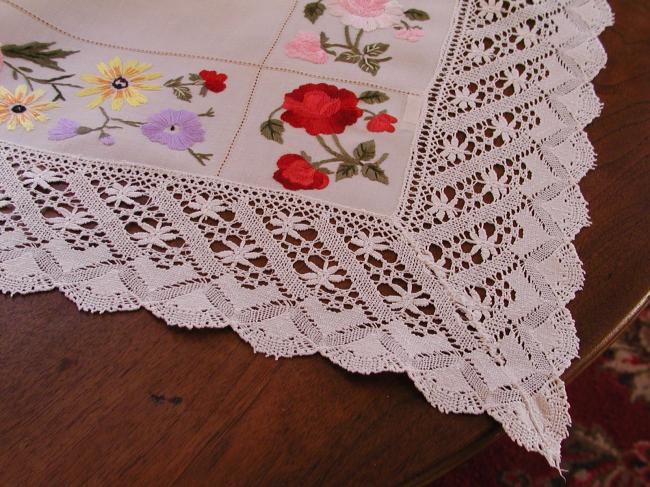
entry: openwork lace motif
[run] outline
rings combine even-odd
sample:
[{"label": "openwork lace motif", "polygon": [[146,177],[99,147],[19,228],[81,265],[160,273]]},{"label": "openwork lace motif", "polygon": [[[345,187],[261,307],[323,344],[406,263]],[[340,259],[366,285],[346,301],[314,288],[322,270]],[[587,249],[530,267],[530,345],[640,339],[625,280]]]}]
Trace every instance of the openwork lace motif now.
[{"label": "openwork lace motif", "polygon": [[453,31],[432,86],[397,213],[389,217],[339,207],[287,191],[270,191],[204,177],[44,152],[7,143],[0,144],[0,290],[18,294],[59,288],[82,309],[101,312],[146,308],[172,325],[192,327],[231,327],[257,350],[280,357],[320,353],[348,370],[364,373],[386,371],[406,372],[432,404],[447,412],[491,414],[525,448],[543,453],[551,464],[559,467],[560,447],[570,421],[564,387],[559,377],[578,352],[574,325],[565,305],[582,285],[582,268],[571,241],[589,219],[577,183],[594,162],[594,154],[583,130],[601,109],[590,82],[605,63],[605,53],[596,36],[613,20],[605,0],[463,0],[458,3]]}]

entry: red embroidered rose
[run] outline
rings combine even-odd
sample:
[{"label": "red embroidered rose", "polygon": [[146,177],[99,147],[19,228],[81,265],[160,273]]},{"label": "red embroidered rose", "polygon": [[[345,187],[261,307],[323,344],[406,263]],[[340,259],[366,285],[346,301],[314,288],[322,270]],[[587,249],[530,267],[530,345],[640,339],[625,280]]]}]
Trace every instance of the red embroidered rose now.
[{"label": "red embroidered rose", "polygon": [[392,133],[395,132],[395,128],[393,124],[397,123],[398,119],[386,113],[379,113],[370,119],[367,124],[367,129],[372,132],[388,132]]},{"label": "red embroidered rose", "polygon": [[225,81],[227,80],[228,76],[222,73],[218,73],[212,70],[203,70],[199,72],[200,79],[201,77],[204,82],[204,86],[210,91],[217,93],[224,91],[226,87]]},{"label": "red embroidered rose", "polygon": [[287,189],[293,190],[308,189],[324,189],[329,183],[329,176],[323,172],[314,169],[312,165],[301,156],[297,154],[284,154],[277,162],[278,170],[274,173],[273,178],[280,183]]},{"label": "red embroidered rose", "polygon": [[318,84],[306,84],[285,95],[283,107],[286,111],[281,116],[282,120],[297,128],[304,128],[310,135],[331,134],[341,134],[347,126],[352,125],[362,116],[363,111],[357,107],[358,99],[354,93],[345,89],[340,89],[332,85],[322,83]]}]

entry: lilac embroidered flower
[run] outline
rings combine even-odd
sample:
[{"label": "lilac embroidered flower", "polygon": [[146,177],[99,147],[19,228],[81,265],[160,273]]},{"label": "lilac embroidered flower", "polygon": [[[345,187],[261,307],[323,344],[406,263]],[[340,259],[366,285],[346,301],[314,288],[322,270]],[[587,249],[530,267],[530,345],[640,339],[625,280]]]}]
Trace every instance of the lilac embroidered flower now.
[{"label": "lilac embroidered flower", "polygon": [[58,120],[57,124],[53,127],[49,129],[48,134],[48,140],[58,141],[68,139],[74,137],[79,134],[78,129],[80,128],[80,124],[73,120],[63,118]]},{"label": "lilac embroidered flower", "polygon": [[141,128],[143,134],[153,142],[161,143],[173,150],[181,151],[190,149],[196,143],[203,141],[205,133],[197,115],[191,112],[184,110],[175,110],[167,109],[149,117],[147,122]]},{"label": "lilac embroidered flower", "polygon": [[115,143],[115,139],[109,134],[105,133],[101,135],[100,134],[99,140],[102,144],[107,146],[111,146]]}]

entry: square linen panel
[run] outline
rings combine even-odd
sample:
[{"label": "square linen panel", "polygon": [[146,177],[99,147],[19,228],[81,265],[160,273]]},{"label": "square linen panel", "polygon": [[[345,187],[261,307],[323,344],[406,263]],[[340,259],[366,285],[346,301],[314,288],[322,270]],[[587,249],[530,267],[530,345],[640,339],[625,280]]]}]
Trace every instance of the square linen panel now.
[{"label": "square linen panel", "polygon": [[430,403],[446,412],[489,413],[521,446],[542,453],[556,467],[569,418],[564,386],[559,378],[577,352],[576,328],[565,306],[582,284],[582,268],[571,241],[588,219],[577,183],[595,160],[583,128],[601,109],[590,82],[606,60],[597,36],[613,19],[604,0],[296,0],[187,2],[130,0],[113,2],[0,0],[0,290],[16,294],[59,288],[83,310],[102,312],[146,308],[172,325],[191,327],[231,327],[257,350],[281,357],[319,353],[352,372],[406,372]]}]

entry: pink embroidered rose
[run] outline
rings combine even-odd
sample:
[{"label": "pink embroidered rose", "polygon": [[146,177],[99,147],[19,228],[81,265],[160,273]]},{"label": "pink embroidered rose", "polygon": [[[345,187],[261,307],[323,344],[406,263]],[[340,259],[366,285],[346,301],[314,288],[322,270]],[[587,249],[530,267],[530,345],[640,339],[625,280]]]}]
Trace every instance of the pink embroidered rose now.
[{"label": "pink embroidered rose", "polygon": [[342,23],[365,31],[372,31],[378,29],[387,28],[399,23],[404,16],[403,9],[399,2],[395,0],[327,0],[327,11],[331,14],[340,18]]},{"label": "pink embroidered rose", "polygon": [[327,62],[328,58],[328,54],[322,49],[319,36],[312,32],[301,31],[297,33],[295,37],[284,46],[285,52],[288,57],[296,58],[319,64],[323,64]]},{"label": "pink embroidered rose", "polygon": [[416,42],[420,40],[424,35],[424,30],[417,28],[404,28],[402,29],[395,30],[395,38],[402,40],[405,40],[411,42]]}]

